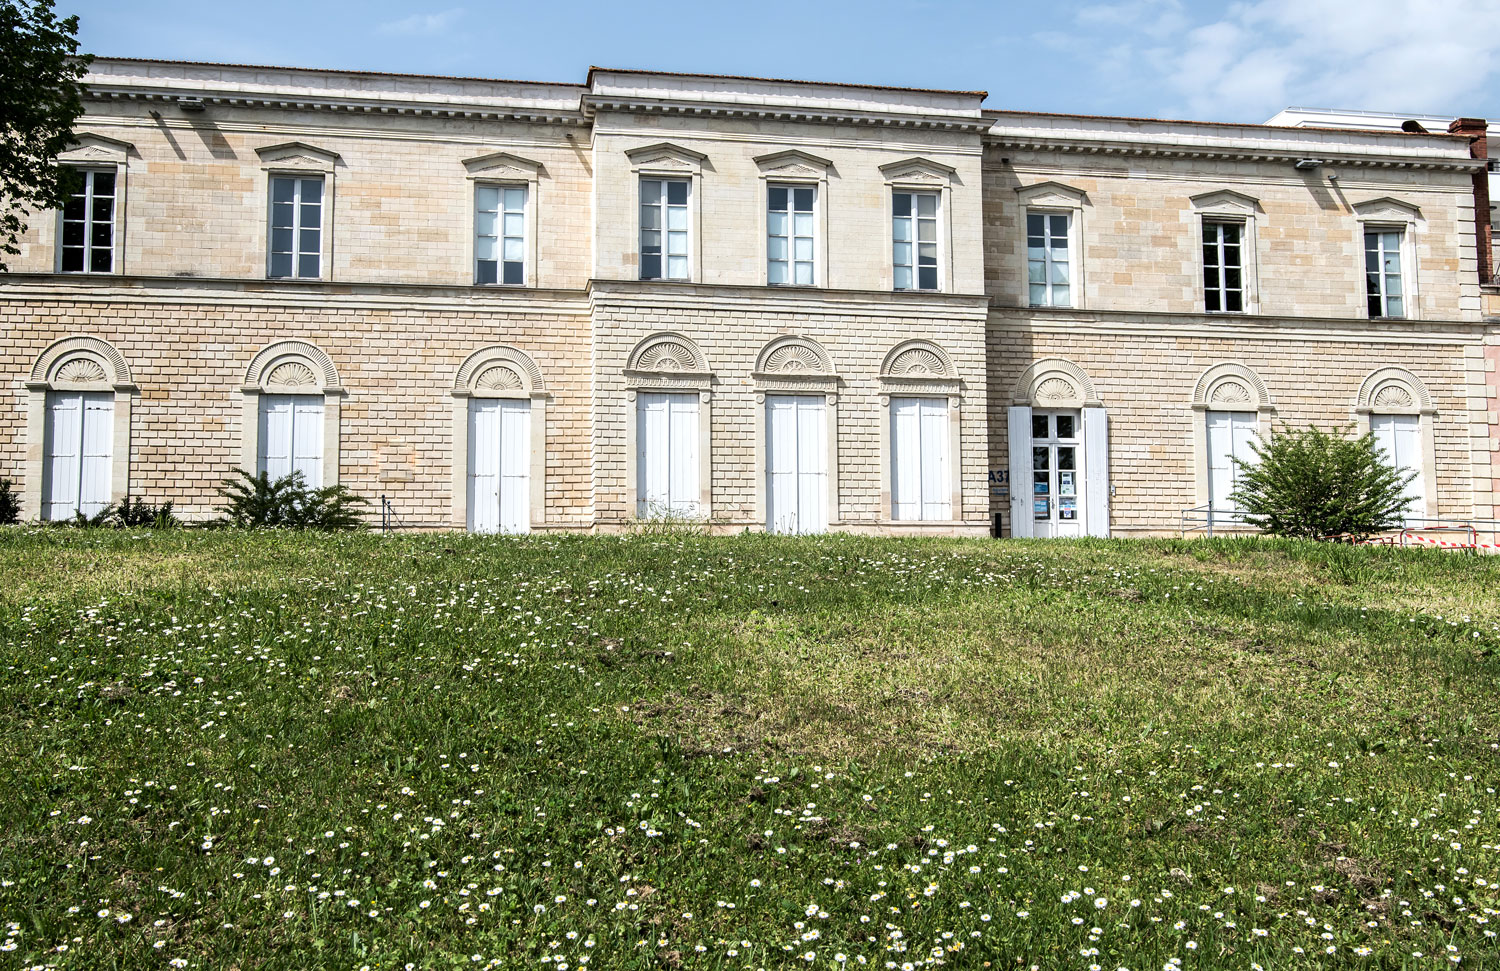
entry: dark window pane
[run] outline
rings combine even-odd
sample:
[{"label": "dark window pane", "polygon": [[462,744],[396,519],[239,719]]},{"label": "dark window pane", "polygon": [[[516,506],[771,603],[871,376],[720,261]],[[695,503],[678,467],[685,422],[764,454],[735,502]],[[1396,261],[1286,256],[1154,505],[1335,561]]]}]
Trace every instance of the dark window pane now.
[{"label": "dark window pane", "polygon": [[796,188],[794,194],[795,210],[803,212],[811,212],[813,208],[814,194],[812,188]]},{"label": "dark window pane", "polygon": [[918,271],[919,285],[919,289],[930,290],[936,290],[938,285],[938,277],[936,267],[920,267]]},{"label": "dark window pane", "polygon": [[94,249],[91,254],[90,266],[91,272],[110,272],[111,266],[112,253],[110,249],[104,248],[102,249]]},{"label": "dark window pane", "polygon": [[94,192],[96,196],[111,196],[114,194],[115,182],[115,174],[111,172],[96,172],[94,175]]},{"label": "dark window pane", "polygon": [[85,241],[84,223],[80,222],[63,222],[63,246],[82,246]]},{"label": "dark window pane", "polygon": [[295,191],[293,179],[277,178],[272,180],[272,200],[276,203],[289,203],[293,200]]},{"label": "dark window pane", "polygon": [[786,211],[788,207],[788,201],[789,191],[785,187],[772,187],[769,190],[769,209],[776,211]]},{"label": "dark window pane", "polygon": [[1204,262],[1205,266],[1217,266],[1219,261],[1218,258],[1218,251],[1216,246],[1212,244],[1206,244],[1204,247]]},{"label": "dark window pane", "polygon": [[523,263],[519,262],[507,261],[504,265],[504,283],[509,284],[518,285],[524,283],[523,272]]},{"label": "dark window pane", "polygon": [[[1050,466],[1050,450],[1047,446],[1033,447],[1033,466],[1034,470],[1047,470]],[[1045,475],[1036,477],[1042,482],[1046,482]],[[1045,494],[1046,488],[1038,489],[1038,491]]]},{"label": "dark window pane", "polygon": [[109,223],[95,223],[92,228],[91,241],[91,246],[109,248],[112,243],[112,228]]},{"label": "dark window pane", "polygon": [[309,203],[316,204],[321,202],[323,187],[322,179],[305,179],[301,181],[302,201],[305,205]]},{"label": "dark window pane", "polygon": [[1056,416],[1057,428],[1057,437],[1063,439],[1071,439],[1075,437],[1074,432],[1074,424],[1075,420],[1073,415],[1060,415]]},{"label": "dark window pane", "polygon": [[271,226],[276,227],[291,227],[293,223],[293,206],[288,203],[278,203],[273,205],[272,209]]},{"label": "dark window pane", "polygon": [[316,278],[319,274],[319,258],[317,254],[301,255],[298,260],[298,276],[305,278]]},{"label": "dark window pane", "polygon": [[661,272],[661,259],[659,254],[655,255],[643,255],[641,263],[641,279],[656,279],[660,278]]},{"label": "dark window pane", "polygon": [[648,230],[641,233],[641,240],[642,252],[645,254],[660,254],[661,250],[661,232],[653,230]]},{"label": "dark window pane", "polygon": [[1237,290],[1226,292],[1226,309],[1231,312],[1239,312],[1243,311],[1242,293]]},{"label": "dark window pane", "polygon": [[1236,266],[1230,266],[1224,270],[1226,287],[1235,290],[1241,289],[1241,270]]},{"label": "dark window pane", "polygon": [[287,277],[291,275],[292,265],[292,256],[288,253],[276,253],[272,255],[271,268],[271,277]]},{"label": "dark window pane", "polygon": [[65,220],[83,220],[85,217],[85,203],[82,197],[75,196],[70,198],[65,202],[63,210],[63,216]]},{"label": "dark window pane", "polygon": [[686,182],[676,181],[667,183],[667,200],[669,205],[685,205],[687,201],[688,186]]},{"label": "dark window pane", "polygon": [[272,229],[272,248],[273,252],[290,252],[293,244],[293,231],[289,228]]},{"label": "dark window pane", "polygon": [[300,235],[299,244],[300,251],[304,254],[316,254],[320,253],[320,232],[316,230],[303,230]]},{"label": "dark window pane", "polygon": [[1205,297],[1205,309],[1209,312],[1216,312],[1221,310],[1219,292],[1214,289],[1206,290]]},{"label": "dark window pane", "polygon": [[1032,419],[1032,437],[1044,439],[1049,436],[1049,419],[1047,415],[1043,414],[1041,415],[1033,414]]},{"label": "dark window pane", "polygon": [[113,204],[113,198],[105,197],[107,198],[96,198],[93,203],[92,209],[92,213],[94,221],[107,223],[112,220]]},{"label": "dark window pane", "polygon": [[1238,244],[1240,237],[1240,226],[1236,224],[1222,224],[1221,228],[1224,238],[1226,244]]},{"label": "dark window pane", "polygon": [[910,216],[911,212],[911,194],[907,193],[895,193],[893,196],[893,211],[895,216],[900,217]]},{"label": "dark window pane", "polygon": [[1054,215],[1050,217],[1051,231],[1054,236],[1060,238],[1065,239],[1067,235],[1067,225],[1068,217],[1061,215]]},{"label": "dark window pane", "polygon": [[[1057,466],[1059,470],[1076,470],[1075,463],[1075,449],[1072,447],[1059,447],[1058,452],[1058,459]],[[1060,432],[1058,437],[1063,437]]]},{"label": "dark window pane", "polygon": [[321,216],[321,207],[317,205],[304,205],[300,208],[300,226],[307,229],[316,229],[320,226]]},{"label": "dark window pane", "polygon": [[1379,275],[1374,272],[1369,272],[1366,277],[1367,281],[1367,294],[1373,297],[1378,296],[1379,292]]},{"label": "dark window pane", "polygon": [[1216,289],[1219,285],[1220,278],[1219,271],[1216,267],[1210,266],[1205,268],[1204,273],[1206,287],[1211,290]]},{"label": "dark window pane", "polygon": [[497,262],[494,260],[479,260],[477,263],[476,282],[480,284],[493,284],[497,282]]},{"label": "dark window pane", "polygon": [[1370,317],[1377,317],[1382,316],[1381,302],[1379,296],[1371,295],[1368,299],[1368,313]]},{"label": "dark window pane", "polygon": [[84,265],[82,248],[65,248],[62,252],[61,268],[63,272],[82,272]]}]

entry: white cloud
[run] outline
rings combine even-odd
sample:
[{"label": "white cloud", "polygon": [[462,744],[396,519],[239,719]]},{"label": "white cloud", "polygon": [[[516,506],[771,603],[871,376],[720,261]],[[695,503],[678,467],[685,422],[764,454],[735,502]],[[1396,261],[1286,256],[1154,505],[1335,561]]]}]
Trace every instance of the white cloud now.
[{"label": "white cloud", "polygon": [[[1075,53],[1107,79],[1118,100],[1154,104],[1153,113],[1219,120],[1258,121],[1291,104],[1443,114],[1473,113],[1467,104],[1500,81],[1500,0],[1262,0],[1251,0],[1187,11],[1179,0],[1121,0],[1081,7],[1074,13]],[[1112,55],[1101,61],[1097,52],[1107,48]]]},{"label": "white cloud", "polygon": [[445,10],[440,12],[427,14],[417,13],[401,19],[380,24],[377,28],[379,33],[393,35],[434,35],[443,33],[463,15],[464,9],[460,7]]}]

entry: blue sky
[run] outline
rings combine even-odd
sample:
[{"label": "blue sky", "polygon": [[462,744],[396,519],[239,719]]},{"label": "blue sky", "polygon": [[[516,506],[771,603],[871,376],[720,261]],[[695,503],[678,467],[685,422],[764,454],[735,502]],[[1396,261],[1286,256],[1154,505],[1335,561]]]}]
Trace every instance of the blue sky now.
[{"label": "blue sky", "polygon": [[1500,0],[1241,0],[1229,4],[1170,0],[1063,0],[982,3],[875,0],[764,5],[705,1],[681,4],[447,0],[424,4],[408,0],[215,2],[211,0],[58,0],[58,12],[80,14],[84,48],[95,54],[577,82],[590,65],[985,90],[992,108],[1260,122],[1288,104],[1500,118]]}]

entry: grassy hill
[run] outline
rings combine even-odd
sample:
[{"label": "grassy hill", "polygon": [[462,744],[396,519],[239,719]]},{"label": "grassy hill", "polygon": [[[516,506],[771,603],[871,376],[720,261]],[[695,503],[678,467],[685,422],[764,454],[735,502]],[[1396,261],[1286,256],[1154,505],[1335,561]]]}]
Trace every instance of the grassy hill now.
[{"label": "grassy hill", "polygon": [[590,968],[971,967],[1104,969],[1489,966],[1500,948],[1500,558],[1253,541],[1049,543],[693,536],[486,538],[9,529],[0,532],[0,936],[0,968]]}]

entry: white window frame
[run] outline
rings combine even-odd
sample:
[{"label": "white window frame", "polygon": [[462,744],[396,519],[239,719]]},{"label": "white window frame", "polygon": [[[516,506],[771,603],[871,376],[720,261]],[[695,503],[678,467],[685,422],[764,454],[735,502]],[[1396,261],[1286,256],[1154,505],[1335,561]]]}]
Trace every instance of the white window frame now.
[{"label": "white window frame", "polygon": [[807,395],[823,397],[827,424],[827,477],[828,493],[826,503],[829,529],[840,522],[839,499],[839,378],[825,349],[815,339],[799,336],[787,336],[774,339],[765,345],[758,356],[752,376],[756,386],[755,466],[761,473],[757,478],[755,518],[763,527],[769,523],[770,504],[768,478],[770,463],[767,451],[768,433],[765,397],[769,395]]},{"label": "white window frame", "polygon": [[[1365,293],[1366,313],[1372,319],[1384,319],[1399,320],[1408,319],[1411,300],[1408,292],[1410,279],[1407,269],[1405,255],[1405,241],[1406,231],[1404,226],[1367,223],[1364,227],[1362,251],[1365,259]],[[1371,294],[1368,262],[1372,236],[1376,241],[1377,269],[1374,275],[1377,282],[1376,292]],[[1401,282],[1401,294],[1393,296],[1388,290],[1389,280],[1393,275]],[[1394,275],[1385,270],[1385,259],[1388,254],[1396,257],[1397,271]],[[1398,314],[1390,313],[1391,299],[1400,299],[1402,312]],[[1392,234],[1396,237],[1394,252],[1387,249],[1385,243]],[[1370,312],[1369,302],[1372,298],[1378,302],[1380,313]]]},{"label": "white window frame", "polygon": [[[649,282],[666,282],[689,283],[694,281],[693,262],[695,228],[694,179],[679,175],[665,176],[648,174],[640,176],[637,182],[637,264],[638,280]],[[658,212],[660,241],[660,274],[655,276],[646,277],[644,263],[645,257],[643,235],[646,231],[641,218],[647,204],[644,200],[644,185],[647,181],[660,184],[659,202],[649,204]],[[671,258],[669,235],[679,230],[669,230],[669,219],[672,209],[682,209],[685,224],[685,252],[682,257],[685,267],[685,276],[671,277],[669,268]],[[670,203],[670,186],[675,183],[685,185],[685,198],[683,204]]]},{"label": "white window frame", "polygon": [[25,457],[23,463],[22,515],[26,518],[40,518],[43,507],[43,482],[46,464],[48,394],[55,392],[100,392],[113,394],[113,415],[110,502],[118,503],[128,496],[130,488],[132,403],[139,391],[124,358],[112,344],[96,337],[79,335],[59,340],[48,346],[35,360],[26,384]]},{"label": "white window frame", "polygon": [[[110,276],[124,273],[127,250],[125,246],[129,158],[135,147],[131,143],[87,132],[79,132],[76,136],[76,143],[56,156],[58,163],[84,171],[113,171],[115,175],[115,200],[112,218],[112,247]],[[66,272],[70,275],[107,275],[102,271],[62,271],[62,213],[60,209],[51,229],[54,233],[54,271],[60,274]]]},{"label": "white window frame", "polygon": [[[66,223],[66,206],[57,211],[56,272],[71,275],[110,275],[118,273],[118,230],[122,183],[122,171],[118,166],[77,165],[71,166],[83,180],[84,220],[83,268],[71,271],[64,267],[65,251],[64,240]],[[111,196],[110,231],[110,268],[106,270],[94,270],[91,266],[91,258],[96,247],[91,242],[95,226],[94,209],[96,177],[101,174],[110,174],[114,179],[114,190]],[[70,201],[77,196],[70,196]]]},{"label": "white window frame", "polygon": [[[528,287],[532,266],[530,244],[533,234],[531,230],[531,191],[527,183],[509,183],[481,180],[475,182],[473,188],[473,207],[474,229],[472,244],[473,283],[477,286]],[[480,192],[491,190],[497,193],[495,233],[483,237],[479,232],[479,219],[482,212],[479,203]],[[492,238],[495,243],[496,280],[487,282],[480,280],[479,242],[480,238]],[[505,259],[505,242],[516,238],[520,239],[521,263],[520,281],[509,282],[504,279],[506,264],[513,261]],[[505,217],[515,211],[521,220],[521,237],[516,237],[506,234]],[[512,210],[507,206],[506,195],[513,190],[523,193],[520,210]]]},{"label": "white window frame", "polygon": [[638,394],[646,392],[689,393],[698,394],[698,480],[700,496],[697,514],[702,519],[711,519],[713,490],[712,471],[713,386],[715,378],[697,344],[683,333],[659,331],[642,338],[628,355],[624,371],[625,385],[625,515],[627,519],[635,518],[640,507],[638,458],[641,430],[638,426]]},{"label": "white window frame", "polygon": [[[1253,444],[1260,433],[1258,412],[1252,409],[1234,408],[1208,408],[1203,411],[1206,462],[1205,475],[1207,482],[1207,503],[1214,513],[1223,512],[1235,516],[1243,511],[1240,505],[1234,501],[1233,497],[1244,474],[1239,461],[1253,464],[1255,459]],[[1229,463],[1228,471],[1231,481],[1229,494],[1215,497],[1213,487],[1213,464],[1216,457],[1212,429],[1213,420],[1216,415],[1228,416],[1230,436],[1230,448],[1226,457]],[[1241,455],[1235,446],[1235,426],[1249,423],[1249,436],[1245,441],[1245,454]]]},{"label": "white window frame", "polygon": [[895,519],[894,496],[894,456],[893,415],[891,404],[893,398],[947,398],[949,481],[951,492],[949,525],[961,522],[964,514],[962,432],[963,386],[950,356],[935,343],[922,339],[912,339],[898,344],[887,353],[880,370],[880,407],[881,517],[885,524],[911,526],[933,521]]},{"label": "white window frame", "polygon": [[[1198,306],[1201,312],[1212,317],[1260,314],[1260,301],[1258,267],[1258,223],[1262,208],[1257,198],[1232,190],[1222,189],[1190,197],[1191,215],[1197,219],[1192,232],[1194,247],[1191,262],[1183,265],[1184,275],[1190,275],[1198,281]],[[1238,224],[1240,228],[1240,244],[1241,310],[1208,310],[1204,252],[1208,239],[1206,228],[1209,224],[1229,224]]]},{"label": "white window frame", "polygon": [[1018,305],[1039,309],[1050,308],[1052,304],[1031,304],[1029,277],[1029,217],[1033,214],[1052,215],[1063,214],[1068,217],[1068,246],[1070,281],[1070,307],[1054,309],[1084,309],[1087,305],[1084,220],[1087,197],[1083,190],[1055,181],[1045,181],[1016,188],[1019,211],[1019,231],[1016,235],[1015,252],[1020,268]]},{"label": "white window frame", "polygon": [[1370,433],[1372,428],[1371,418],[1375,415],[1413,415],[1419,420],[1419,438],[1421,453],[1421,486],[1424,508],[1420,515],[1424,518],[1436,518],[1439,513],[1439,505],[1435,437],[1437,413],[1431,394],[1422,379],[1407,369],[1390,366],[1374,370],[1364,378],[1356,395],[1353,410],[1357,428],[1361,435]]},{"label": "white window frame", "polygon": [[[326,266],[329,189],[327,177],[317,173],[300,173],[272,172],[267,179],[266,252],[266,278],[273,280],[322,280],[326,278]],[[274,262],[277,254],[274,248],[275,183],[281,179],[292,180],[294,185],[292,208],[292,247],[291,254],[292,274],[274,275]],[[304,229],[301,216],[304,206],[312,205],[303,201],[303,183],[309,181],[319,183],[318,270],[316,275],[301,275],[301,259],[305,255],[300,245]]]},{"label": "white window frame", "polygon": [[[820,241],[823,235],[820,231],[822,205],[818,183],[775,180],[766,182],[765,208],[766,284],[770,286],[791,287],[817,287],[822,285],[822,270],[819,260]],[[786,191],[788,196],[787,233],[778,237],[770,232],[770,193],[777,189]],[[796,231],[795,194],[799,191],[812,192],[811,236],[801,236]],[[787,259],[780,261],[773,260],[770,250],[772,239],[783,239],[787,246]],[[789,278],[779,283],[772,281],[770,269],[773,262],[785,262]],[[808,238],[811,252],[809,260],[797,260],[796,255],[796,240]],[[799,263],[810,263],[812,279],[806,282],[796,281],[796,268]]]},{"label": "white window frame", "polygon": [[[891,220],[890,224],[892,289],[901,292],[933,293],[944,291],[944,260],[943,229],[944,221],[943,192],[930,187],[916,188],[898,186],[891,189]],[[921,223],[930,218],[933,226],[935,257],[934,274],[936,284],[932,287],[922,287],[920,283],[922,266],[919,261]],[[895,246],[902,242],[910,243],[912,262],[908,264],[896,263]],[[895,198],[898,194],[911,196],[908,216],[898,216],[895,211]],[[910,222],[910,240],[897,240],[895,226],[899,218]],[[934,214],[930,217],[920,216],[920,200],[924,197],[931,197],[934,202]],[[897,281],[898,271],[903,268],[910,269],[913,286],[900,288]]]},{"label": "white window frame", "polygon": [[1237,362],[1222,362],[1205,369],[1195,383],[1191,405],[1194,416],[1192,431],[1192,473],[1195,484],[1195,507],[1206,507],[1209,501],[1209,481],[1211,457],[1209,450],[1206,413],[1210,411],[1239,412],[1254,412],[1256,416],[1256,434],[1263,443],[1268,443],[1272,434],[1272,425],[1275,409],[1266,386],[1260,377],[1250,368]]},{"label": "white window frame", "polygon": [[[1373,320],[1407,321],[1421,319],[1421,303],[1419,237],[1425,227],[1425,220],[1417,206],[1390,197],[1383,197],[1354,204],[1358,232],[1355,242],[1359,303],[1358,316]],[[1399,253],[1402,279],[1404,312],[1401,316],[1369,316],[1365,245],[1367,232],[1394,232],[1401,233]],[[1382,273],[1382,295],[1385,278]]]},{"label": "white window frame", "polygon": [[[539,259],[538,226],[540,218],[542,166],[539,162],[506,152],[495,152],[463,160],[466,176],[471,185],[470,206],[470,228],[466,245],[468,264],[466,283],[476,286],[515,287],[537,287],[543,284]],[[478,191],[481,186],[525,188],[523,282],[519,284],[482,284],[478,283],[477,234]],[[503,267],[497,269],[497,277],[503,280]]]},{"label": "white window frame", "polygon": [[[327,282],[334,279],[333,267],[336,251],[334,239],[336,192],[336,167],[341,161],[339,154],[300,142],[285,142],[256,149],[263,174],[259,187],[264,216],[257,231],[265,258],[266,279],[278,282]],[[272,235],[271,230],[273,198],[272,178],[319,178],[323,179],[320,225],[319,275],[315,277],[290,276],[272,277]],[[298,270],[294,257],[293,270]],[[300,217],[294,217],[294,222],[300,222]]]},{"label": "white window frame", "polygon": [[[1026,273],[1027,299],[1030,307],[1074,308],[1075,304],[1073,297],[1075,286],[1073,282],[1073,213],[1069,211],[1027,207],[1024,211],[1024,233],[1026,237]],[[1034,261],[1030,255],[1031,245],[1030,221],[1035,216],[1043,221],[1043,256],[1041,263],[1043,268],[1045,301],[1038,303],[1031,298],[1031,289],[1034,285],[1030,278],[1031,265]],[[1065,231],[1061,238],[1068,259],[1062,261],[1068,272],[1068,283],[1060,283],[1052,279],[1055,266],[1052,225],[1053,218],[1065,219]],[[1070,297],[1067,303],[1055,303],[1055,289],[1059,286],[1067,286]]]},{"label": "white window frame", "polygon": [[[1423,442],[1426,423],[1420,414],[1379,412],[1371,412],[1367,419],[1371,434],[1375,437],[1377,446],[1387,458],[1387,464],[1402,473],[1415,472],[1415,477],[1405,486],[1409,500],[1403,512],[1403,519],[1425,518],[1429,516],[1427,496],[1427,471],[1426,450]],[[1402,457],[1390,453],[1381,442],[1383,424],[1409,421],[1414,430],[1413,463],[1404,465],[1394,464]]]},{"label": "white window frame", "polygon": [[[642,389],[631,395],[636,411],[634,450],[637,454],[636,469],[636,506],[633,514],[640,520],[667,518],[699,519],[707,516],[703,506],[702,455],[704,433],[705,405],[700,395],[689,390],[669,389]],[[644,453],[649,461],[647,429],[640,419],[647,398],[663,399],[667,424],[664,459],[667,469],[668,488],[670,492],[674,469],[683,468],[693,473],[697,494],[669,499],[665,507],[651,507],[640,486],[650,464],[643,465],[639,457]],[[689,458],[677,454],[673,446],[677,440],[676,413],[678,404],[691,406],[693,429],[689,438],[697,454]]]},{"label": "white window frame", "polygon": [[[753,158],[759,170],[763,204],[760,208],[758,229],[767,251],[761,269],[761,283],[771,287],[769,276],[769,193],[772,186],[795,188],[811,186],[814,190],[814,287],[826,287],[831,279],[828,243],[830,178],[833,172],[832,161],[798,150],[787,150]],[[798,286],[795,282],[775,286]]]},{"label": "white window frame", "polygon": [[[885,179],[885,231],[886,247],[881,264],[881,284],[883,289],[906,293],[950,292],[954,284],[952,223],[953,185],[958,173],[952,167],[925,157],[911,157],[880,165],[880,170]],[[894,233],[894,200],[896,192],[938,193],[937,218],[938,279],[936,289],[926,290],[916,288],[895,290]],[[913,272],[916,267],[914,250]]]},{"label": "white window frame", "polygon": [[324,417],[322,483],[325,487],[339,484],[341,445],[341,403],[345,393],[331,358],[317,346],[305,341],[285,340],[267,345],[252,358],[247,367],[241,389],[241,440],[240,467],[248,472],[258,472],[260,465],[260,395],[265,394],[322,395]]},{"label": "white window frame", "polygon": [[530,355],[517,347],[497,344],[480,348],[469,355],[457,370],[451,390],[451,429],[453,452],[450,486],[451,526],[465,530],[472,525],[468,507],[469,457],[469,400],[474,397],[530,399],[530,524],[533,529],[544,526],[547,520],[546,500],[547,406],[550,399],[541,371]]},{"label": "white window frame", "polygon": [[[1246,260],[1247,228],[1244,220],[1205,215],[1201,220],[1202,248],[1203,257],[1200,269],[1205,314],[1245,314],[1248,306]],[[1233,227],[1238,230],[1238,241],[1234,245],[1238,252],[1238,262],[1231,267],[1227,262],[1228,244],[1223,237],[1225,227]],[[1210,267],[1207,257],[1211,245],[1217,260],[1218,285],[1210,288],[1207,277]],[[1231,268],[1239,272],[1239,287],[1231,288],[1226,283],[1226,271]],[[1233,309],[1227,306],[1230,293],[1238,293],[1240,307]],[[1216,309],[1209,306],[1209,293],[1214,294],[1219,305]]]},{"label": "white window frame", "polygon": [[[703,193],[703,170],[707,155],[666,141],[625,149],[635,181],[630,197],[634,207],[631,218],[635,231],[632,243],[634,258],[634,279],[654,283],[691,283],[705,280],[702,257],[703,235],[702,197]],[[682,280],[669,280],[664,276],[645,281],[641,276],[641,185],[643,180],[688,180],[687,220],[688,224],[688,276]],[[666,239],[663,239],[663,259],[666,258]]]},{"label": "white window frame", "polygon": [[[303,485],[311,489],[319,489],[325,485],[324,463],[326,458],[324,439],[327,433],[326,422],[326,403],[321,395],[278,392],[257,395],[257,455],[254,473],[258,476],[265,474],[273,483],[298,471],[303,471]],[[272,476],[269,466],[268,447],[264,427],[268,419],[268,408],[276,402],[284,400],[291,406],[290,425],[287,444],[289,469],[284,473]],[[316,476],[298,467],[297,441],[299,429],[307,427],[309,422],[318,436],[318,448]],[[316,414],[308,414],[315,406]]]},{"label": "white window frame", "polygon": [[[889,447],[890,518],[893,523],[949,523],[956,521],[953,493],[951,487],[956,462],[951,433],[954,406],[946,396],[918,394],[891,395],[886,402],[886,420],[889,426]],[[897,409],[903,403],[916,403],[918,407],[917,435],[918,455],[917,479],[920,496],[916,503],[918,510],[916,516],[900,516],[898,506],[897,485],[901,478],[896,468],[900,442],[897,432]],[[928,496],[925,458],[928,435],[926,412],[929,407],[942,407],[944,428],[937,433],[946,467],[943,471],[947,474],[937,482],[938,494]],[[928,505],[934,505],[946,510],[947,515],[928,515]]]}]

